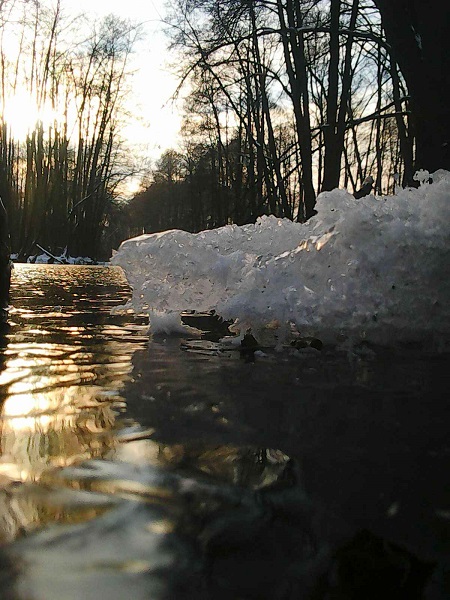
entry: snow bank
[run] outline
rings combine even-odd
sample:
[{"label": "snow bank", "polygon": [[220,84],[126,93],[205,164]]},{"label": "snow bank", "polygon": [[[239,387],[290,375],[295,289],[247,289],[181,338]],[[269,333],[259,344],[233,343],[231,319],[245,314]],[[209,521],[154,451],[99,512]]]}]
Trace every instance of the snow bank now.
[{"label": "snow bank", "polygon": [[370,196],[357,200],[344,189],[321,193],[317,201],[318,214],[303,225],[271,216],[259,218],[256,224],[241,226],[232,225],[196,234],[175,230],[133,238],[123,242],[111,262],[123,268],[133,290],[133,297],[124,308],[149,313],[152,330],[178,328],[179,321],[173,315],[187,309],[202,311],[214,309],[225,318],[237,319],[242,330],[251,327],[254,331],[276,323],[281,335],[294,325],[303,335],[316,335],[334,342],[348,337],[384,343],[429,338],[444,340],[450,329],[449,308],[449,270],[450,172],[439,171],[432,175],[432,183],[427,183],[427,173],[419,172],[420,188],[401,189],[395,196],[379,197]]}]

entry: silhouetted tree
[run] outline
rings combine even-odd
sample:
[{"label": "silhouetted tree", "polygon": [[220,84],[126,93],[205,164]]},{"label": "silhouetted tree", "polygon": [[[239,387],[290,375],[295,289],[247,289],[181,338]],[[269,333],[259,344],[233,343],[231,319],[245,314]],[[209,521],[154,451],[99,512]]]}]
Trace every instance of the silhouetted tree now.
[{"label": "silhouetted tree", "polygon": [[450,169],[450,3],[434,0],[424,3],[419,0],[374,0],[381,14],[387,40],[406,80],[410,99],[416,146],[415,161],[416,168],[424,168],[432,171],[439,168]]},{"label": "silhouetted tree", "polygon": [[[115,212],[109,210],[117,193],[117,186],[133,169],[123,149],[120,135],[124,122],[124,97],[127,92],[128,60],[140,28],[112,15],[94,23],[88,23],[81,17],[70,19],[63,14],[62,1],[19,1],[0,3],[0,190],[10,217],[13,250],[24,260],[32,253],[37,242],[57,254],[65,248],[73,256],[82,255],[96,257],[104,240],[102,229],[110,224]],[[17,94],[27,95],[36,118],[35,124],[24,114],[28,130],[21,138],[8,121]]]},{"label": "silhouetted tree", "polygon": [[[188,118],[194,118],[197,124],[214,120],[216,140],[208,139],[208,144],[216,145],[219,157],[218,179],[232,190],[235,207],[230,217],[236,223],[253,219],[264,212],[304,220],[313,215],[317,191],[332,189],[343,184],[357,190],[368,175],[373,174],[379,194],[394,183],[393,173],[403,172],[406,180],[411,176],[414,140],[409,121],[407,94],[402,76],[386,42],[379,13],[371,0],[250,0],[227,0],[218,4],[209,0],[179,1],[171,21],[173,47],[181,50],[180,73],[183,82],[189,79],[196,101],[190,103]],[[242,161],[241,176],[233,183],[226,179],[230,163],[226,158],[224,137],[238,143]],[[290,131],[290,146],[282,148],[275,131]]]}]

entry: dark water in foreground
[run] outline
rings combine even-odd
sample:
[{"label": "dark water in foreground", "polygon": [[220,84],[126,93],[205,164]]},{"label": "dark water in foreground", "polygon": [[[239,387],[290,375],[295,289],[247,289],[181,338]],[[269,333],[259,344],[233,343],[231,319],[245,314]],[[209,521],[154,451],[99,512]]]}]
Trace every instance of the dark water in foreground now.
[{"label": "dark water in foreground", "polygon": [[112,306],[123,303],[130,292],[119,268],[17,265],[13,280],[11,324],[1,337],[0,372],[0,597],[26,600],[219,599],[293,599],[448,598],[450,533],[449,357],[412,348],[395,352],[371,348],[350,355],[333,351],[269,354],[247,364],[236,351],[221,352],[215,343],[204,341],[185,345],[177,338],[148,340],[144,321],[109,313]]}]

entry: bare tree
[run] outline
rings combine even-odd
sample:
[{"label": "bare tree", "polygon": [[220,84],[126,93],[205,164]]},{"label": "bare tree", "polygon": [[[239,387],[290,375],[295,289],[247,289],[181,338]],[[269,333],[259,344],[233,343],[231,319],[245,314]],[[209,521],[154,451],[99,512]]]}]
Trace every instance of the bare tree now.
[{"label": "bare tree", "polygon": [[[82,18],[66,18],[59,0],[55,3],[39,2],[27,3],[17,1],[4,27],[10,39],[16,39],[17,57],[11,60],[12,51],[1,46],[2,73],[1,98],[0,182],[12,225],[14,250],[24,259],[32,253],[36,243],[56,251],[97,256],[102,238],[102,229],[112,214],[110,210],[118,185],[129,172],[120,134],[125,119],[124,102],[129,74],[128,60],[139,33],[139,27],[115,17],[107,17],[102,22],[89,24]],[[30,126],[25,140],[15,138],[16,132],[7,124],[5,107],[17,91],[27,94],[36,108],[36,122]]]},{"label": "bare tree", "polygon": [[418,0],[374,0],[381,13],[387,39],[408,86],[416,146],[415,167],[433,170],[440,168],[450,169],[450,108],[448,100],[450,92],[450,4],[433,0],[425,6]]}]

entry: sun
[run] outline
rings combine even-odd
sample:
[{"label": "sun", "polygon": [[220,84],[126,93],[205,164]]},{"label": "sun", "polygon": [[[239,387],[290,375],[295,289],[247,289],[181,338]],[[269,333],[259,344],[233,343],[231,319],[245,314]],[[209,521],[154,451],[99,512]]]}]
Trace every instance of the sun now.
[{"label": "sun", "polygon": [[25,140],[28,134],[35,129],[38,122],[42,122],[45,129],[52,125],[57,118],[57,114],[48,103],[40,107],[37,106],[36,101],[26,90],[20,90],[15,92],[12,96],[6,98],[4,102],[3,117],[3,121],[9,128],[14,139],[21,141]]}]

